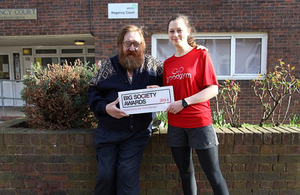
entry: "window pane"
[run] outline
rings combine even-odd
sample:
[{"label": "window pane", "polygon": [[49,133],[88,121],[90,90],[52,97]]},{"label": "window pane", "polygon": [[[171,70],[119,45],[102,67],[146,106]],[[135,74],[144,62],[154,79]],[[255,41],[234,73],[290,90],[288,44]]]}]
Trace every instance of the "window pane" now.
[{"label": "window pane", "polygon": [[56,49],[38,49],[34,52],[36,52],[36,54],[56,54]]},{"label": "window pane", "polygon": [[0,79],[8,79],[10,78],[9,73],[9,59],[8,55],[0,55]]},{"label": "window pane", "polygon": [[256,74],[261,72],[261,39],[248,39],[242,38],[244,39],[236,39],[236,57],[235,61],[236,61],[235,69],[235,73],[238,74]]},{"label": "window pane", "polygon": [[168,58],[172,56],[175,52],[175,50],[174,46],[170,43],[168,39],[161,39],[157,40],[157,57],[159,60],[164,61]]},{"label": "window pane", "polygon": [[231,43],[230,39],[205,39],[207,40],[201,39],[197,39],[196,42],[199,45],[203,45],[208,48],[208,51],[210,55],[217,75],[230,75],[230,54],[231,56],[230,47]]},{"label": "window pane", "polygon": [[89,48],[88,51],[88,53],[95,53],[95,49],[93,49]]},{"label": "window pane", "polygon": [[58,58],[56,57],[47,57],[43,58],[35,58],[35,64],[39,64],[43,66],[41,67],[47,67],[48,64],[53,64],[51,63],[57,64],[58,62]]},{"label": "window pane", "polygon": [[93,66],[91,65],[95,64],[95,57],[86,57],[86,61],[89,62],[89,66]]},{"label": "window pane", "polygon": [[83,49],[62,49],[62,54],[66,54],[77,53],[83,53]]},{"label": "window pane", "polygon": [[26,55],[32,55],[32,48],[23,48],[23,53],[24,57]]},{"label": "window pane", "polygon": [[62,65],[64,62],[65,64],[66,60],[68,65],[72,64],[76,63],[74,62],[78,60],[78,59],[82,62],[84,62],[84,57],[62,57],[60,60]]},{"label": "window pane", "polygon": [[14,79],[16,80],[20,80],[21,78],[21,74],[20,59],[20,54],[18,53],[13,53],[13,57],[14,73]]}]

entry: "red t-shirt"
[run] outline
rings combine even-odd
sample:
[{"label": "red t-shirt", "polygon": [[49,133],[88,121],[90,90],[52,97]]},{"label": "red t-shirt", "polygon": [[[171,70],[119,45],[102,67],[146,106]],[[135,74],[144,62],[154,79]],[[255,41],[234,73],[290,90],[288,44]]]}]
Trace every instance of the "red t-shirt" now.
[{"label": "red t-shirt", "polygon": [[[217,79],[211,59],[207,51],[203,50],[198,50],[195,48],[183,56],[179,57],[175,57],[175,55],[169,58],[164,62],[163,77],[163,81],[165,86],[173,86],[174,93],[174,97],[175,101],[188,97],[197,93],[205,88],[210,85],[218,85]],[[168,113],[168,120],[169,124],[176,127],[187,128],[196,128],[206,126],[212,124],[211,112],[210,107],[210,100],[196,104],[190,105],[182,110],[176,114]]]}]

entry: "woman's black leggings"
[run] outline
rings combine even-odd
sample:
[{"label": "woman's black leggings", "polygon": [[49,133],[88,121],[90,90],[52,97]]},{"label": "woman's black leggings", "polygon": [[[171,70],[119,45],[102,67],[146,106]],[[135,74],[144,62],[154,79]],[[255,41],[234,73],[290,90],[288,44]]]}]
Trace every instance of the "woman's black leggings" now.
[{"label": "woman's black leggings", "polygon": [[[218,150],[218,146],[212,148],[201,150],[196,150],[197,155],[199,159],[201,166],[209,181],[213,190],[214,195],[229,195],[228,189],[225,181],[222,175],[219,165]],[[192,157],[192,149],[189,147],[171,147],[172,153],[176,164],[179,170],[182,181],[184,195],[197,195],[197,189],[195,177],[194,168]]]}]

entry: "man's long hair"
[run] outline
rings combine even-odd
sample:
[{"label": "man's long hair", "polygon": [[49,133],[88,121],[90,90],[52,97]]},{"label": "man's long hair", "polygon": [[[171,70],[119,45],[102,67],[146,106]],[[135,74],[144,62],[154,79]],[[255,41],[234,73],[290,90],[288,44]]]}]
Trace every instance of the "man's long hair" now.
[{"label": "man's long hair", "polygon": [[117,39],[117,44],[119,48],[122,47],[122,43],[124,39],[126,33],[131,32],[138,32],[140,34],[141,38],[141,44],[142,42],[141,49],[144,50],[145,50],[146,46],[145,39],[144,39],[142,27],[140,28],[134,25],[127,25],[122,28],[122,29],[119,33]]},{"label": "man's long hair", "polygon": [[[118,39],[117,43],[119,48],[119,62],[121,65],[123,67],[128,70],[134,70],[140,68],[143,63],[144,59],[144,53],[146,46],[144,38],[142,29],[137,27],[137,26],[132,25],[128,25],[124,27],[123,28],[120,32],[117,39]],[[122,43],[127,32],[138,32],[140,35],[141,39],[141,43],[142,43],[139,50],[137,51],[132,51],[128,50],[124,52]]]}]

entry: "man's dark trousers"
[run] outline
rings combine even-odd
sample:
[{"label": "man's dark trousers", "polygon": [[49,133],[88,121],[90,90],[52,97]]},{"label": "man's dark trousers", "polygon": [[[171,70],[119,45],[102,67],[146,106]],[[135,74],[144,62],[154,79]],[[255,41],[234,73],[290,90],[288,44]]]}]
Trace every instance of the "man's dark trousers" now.
[{"label": "man's dark trousers", "polygon": [[97,171],[95,191],[95,195],[140,195],[139,184],[139,169],[142,156],[144,150],[151,136],[150,129],[145,129],[138,131],[112,131],[110,130],[97,128],[94,135],[94,144],[97,156]]}]

